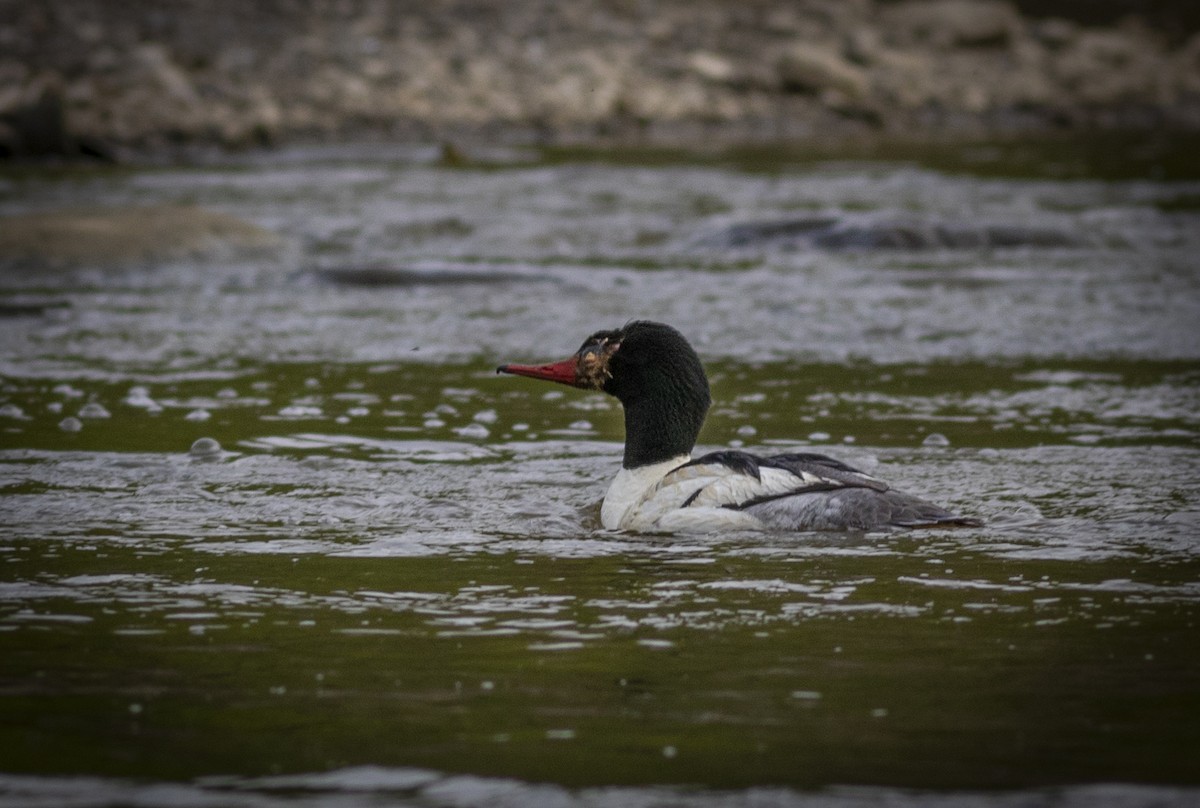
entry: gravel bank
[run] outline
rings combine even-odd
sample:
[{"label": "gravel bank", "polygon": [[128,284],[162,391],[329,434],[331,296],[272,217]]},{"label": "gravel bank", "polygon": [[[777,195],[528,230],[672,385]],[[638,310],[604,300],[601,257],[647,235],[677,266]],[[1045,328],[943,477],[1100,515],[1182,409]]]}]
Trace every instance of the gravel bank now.
[{"label": "gravel bank", "polygon": [[[92,0],[0,1],[0,154],[11,158],[42,155],[133,156],[198,145],[231,148],[348,138],[417,138],[519,143],[631,142],[685,145],[843,136],[859,133],[914,136],[1146,128],[1200,129],[1200,35],[1147,14],[1088,21],[1060,16],[1029,16],[1006,0],[806,0],[795,2],[684,0],[576,0],[572,2],[459,0],[399,3],[376,0],[176,0],[168,2]],[[1080,4],[1060,1],[1047,7],[1078,8]]]}]

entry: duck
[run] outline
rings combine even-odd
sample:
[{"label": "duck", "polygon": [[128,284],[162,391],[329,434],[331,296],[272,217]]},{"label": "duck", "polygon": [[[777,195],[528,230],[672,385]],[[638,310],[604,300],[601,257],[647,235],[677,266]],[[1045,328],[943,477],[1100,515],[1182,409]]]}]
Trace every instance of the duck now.
[{"label": "duck", "polygon": [[502,364],[496,372],[563,384],[616,397],[623,408],[625,435],[622,463],[601,504],[600,515],[604,529],[640,533],[710,532],[737,529],[799,531],[892,531],[902,529],[982,526],[981,520],[955,513],[922,498],[893,489],[885,481],[820,453],[795,452],[762,456],[732,448],[691,456],[711,402],[709,383],[699,356],[684,336],[670,324],[636,319],[617,329],[595,331],[569,358],[547,364]]}]

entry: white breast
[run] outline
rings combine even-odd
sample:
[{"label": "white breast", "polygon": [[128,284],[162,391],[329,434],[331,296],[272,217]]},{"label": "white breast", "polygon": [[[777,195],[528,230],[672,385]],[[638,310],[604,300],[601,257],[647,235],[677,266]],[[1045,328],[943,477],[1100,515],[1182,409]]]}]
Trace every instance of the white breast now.
[{"label": "white breast", "polygon": [[[601,509],[601,520],[604,528],[646,532],[682,532],[761,527],[762,523],[750,514],[721,507],[720,497],[708,495],[714,481],[736,487],[739,482],[749,482],[753,479],[730,472],[722,473],[710,466],[678,468],[690,460],[690,456],[682,455],[663,462],[633,469],[621,469],[611,484]],[[737,498],[725,491],[724,502],[732,501]],[[753,496],[754,492],[747,491],[743,493]],[[695,494],[695,501],[687,502]]]},{"label": "white breast", "polygon": [[621,468],[611,484],[601,507],[601,522],[606,529],[644,530],[648,528],[634,526],[634,521],[641,522],[639,514],[646,499],[667,473],[690,460],[690,455],[685,454],[662,462],[631,469]]},{"label": "white breast", "polygon": [[612,483],[602,506],[601,519],[605,528],[645,532],[686,532],[744,528],[762,528],[766,523],[759,516],[762,503],[788,503],[787,508],[799,515],[828,507],[831,499],[827,492],[848,487],[875,491],[886,490],[886,485],[852,469],[823,465],[810,458],[789,457],[787,468],[769,465],[757,458],[751,467],[735,458],[713,454],[691,464],[687,455],[635,469],[622,469]]}]

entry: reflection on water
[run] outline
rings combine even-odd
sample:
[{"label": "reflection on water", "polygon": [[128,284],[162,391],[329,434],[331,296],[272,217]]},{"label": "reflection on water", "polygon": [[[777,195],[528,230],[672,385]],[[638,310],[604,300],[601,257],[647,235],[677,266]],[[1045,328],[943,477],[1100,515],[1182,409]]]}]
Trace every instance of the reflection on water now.
[{"label": "reflection on water", "polygon": [[[986,180],[897,166],[840,163],[751,173],[728,167],[557,165],[446,171],[415,162],[318,161],[12,181],[0,187],[3,213],[63,204],[200,203],[283,232],[291,247],[275,260],[0,276],[0,700],[0,804],[669,805],[1184,805],[1195,799],[1200,691],[1195,633],[1200,609],[1200,349],[1196,214],[1161,203],[1197,192],[1194,183]],[[621,417],[613,400],[494,376],[496,361],[559,359],[588,332],[640,315],[674,322],[696,341],[713,381],[714,402],[701,447],[820,450],[988,523],[977,530],[869,535],[742,534],[635,536],[601,530],[597,505],[620,459]],[[869,227],[912,220],[1069,233],[1064,242],[839,250],[783,239],[720,241],[732,226],[818,219]]]}]

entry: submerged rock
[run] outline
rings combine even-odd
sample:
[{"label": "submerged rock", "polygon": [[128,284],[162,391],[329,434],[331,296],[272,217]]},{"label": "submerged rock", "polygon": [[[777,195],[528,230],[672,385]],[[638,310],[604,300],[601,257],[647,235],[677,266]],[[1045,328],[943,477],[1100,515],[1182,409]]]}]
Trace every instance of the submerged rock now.
[{"label": "submerged rock", "polygon": [[310,270],[310,274],[323,281],[337,285],[359,287],[396,287],[504,283],[518,281],[550,281],[550,276],[502,270],[491,267],[467,268],[356,267],[320,267]]},{"label": "submerged rock", "polygon": [[163,206],[86,210],[67,210],[11,216],[0,219],[0,271],[31,267],[42,268],[105,267],[137,265],[190,258],[227,256],[231,253],[259,253],[276,249],[282,242],[276,234],[228,214],[191,206]]},{"label": "submerged rock", "polygon": [[797,219],[739,223],[701,239],[700,246],[722,249],[761,248],[851,250],[910,250],[1025,247],[1048,248],[1081,246],[1084,241],[1068,233],[1051,228],[1003,224],[973,224],[917,221],[860,221],[829,217],[802,217]]}]

